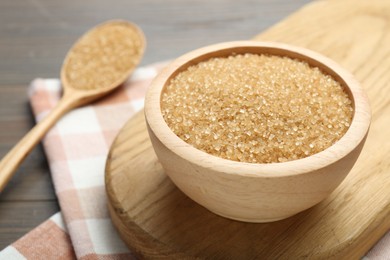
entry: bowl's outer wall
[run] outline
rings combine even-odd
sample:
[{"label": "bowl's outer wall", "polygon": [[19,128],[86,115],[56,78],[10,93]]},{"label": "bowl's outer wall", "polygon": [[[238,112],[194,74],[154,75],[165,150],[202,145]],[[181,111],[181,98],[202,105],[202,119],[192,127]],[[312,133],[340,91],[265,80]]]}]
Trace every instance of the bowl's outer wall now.
[{"label": "bowl's outer wall", "polygon": [[298,213],[315,205],[327,197],[340,184],[350,171],[355,163],[364,145],[365,139],[350,153],[345,157],[325,167],[298,175],[286,176],[278,176],[272,175],[268,177],[260,176],[256,177],[228,174],[197,165],[180,157],[165,146],[151,130],[147,121],[149,135],[156,154],[166,173],[179,189],[193,200],[216,214],[229,218],[249,222],[268,222],[283,219]]}]

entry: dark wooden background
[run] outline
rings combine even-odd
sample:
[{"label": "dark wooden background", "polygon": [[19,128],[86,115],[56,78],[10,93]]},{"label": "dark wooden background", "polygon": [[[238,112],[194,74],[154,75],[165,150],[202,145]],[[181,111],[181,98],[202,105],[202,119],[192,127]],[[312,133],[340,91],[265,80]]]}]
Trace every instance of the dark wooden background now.
[{"label": "dark wooden background", "polygon": [[[33,118],[28,101],[27,90],[30,81],[37,77],[58,77],[63,58],[73,43],[83,32],[97,24],[109,19],[118,18],[126,19],[136,23],[143,29],[147,39],[147,49],[142,65],[173,58],[193,49],[206,45],[224,41],[249,39],[285,17],[311,0],[296,0],[292,1],[282,0],[195,0],[189,1],[181,0],[68,0],[64,1],[52,0],[0,0],[0,157],[4,156],[7,152],[34,124]],[[60,210],[57,201],[43,149],[39,145],[23,163],[10,183],[0,195],[0,250],[20,237]]]}]

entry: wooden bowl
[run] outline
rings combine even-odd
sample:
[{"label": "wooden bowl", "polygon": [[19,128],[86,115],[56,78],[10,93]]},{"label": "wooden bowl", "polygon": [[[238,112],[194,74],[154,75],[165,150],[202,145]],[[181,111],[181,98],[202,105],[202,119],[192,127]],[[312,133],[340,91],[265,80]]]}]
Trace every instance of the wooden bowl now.
[{"label": "wooden bowl", "polygon": [[[232,219],[249,222],[268,222],[283,219],[309,208],[323,200],[340,184],[350,171],[358,157],[362,148],[369,129],[371,114],[367,98],[360,85],[351,74],[346,71],[333,61],[319,54],[309,50],[280,43],[265,42],[239,41],[223,43],[202,48],[191,52],[180,57],[167,66],[153,81],[147,93],[145,104],[145,114],[149,135],[155,151],[159,160],[167,174],[179,189],[193,200],[216,214]],[[285,56],[305,61],[332,76],[343,86],[353,102],[354,111],[351,125],[345,135],[335,144],[323,151],[305,158],[286,162],[265,164],[247,163],[233,161],[216,157],[197,149],[176,136],[163,119],[160,103],[162,91],[173,77],[190,66],[213,57],[221,57],[228,56],[233,53],[239,54],[246,53],[267,54]]]}]

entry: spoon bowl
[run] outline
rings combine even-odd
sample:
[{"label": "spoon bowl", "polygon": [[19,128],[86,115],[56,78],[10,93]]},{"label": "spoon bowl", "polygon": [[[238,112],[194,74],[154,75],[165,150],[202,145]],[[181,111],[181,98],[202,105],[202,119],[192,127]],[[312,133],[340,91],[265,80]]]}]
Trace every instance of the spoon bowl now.
[{"label": "spoon bowl", "polygon": [[143,55],[145,47],[145,38],[143,32],[135,25],[129,22],[122,20],[112,20],[101,24],[93,28],[84,34],[73,46],[68,53],[64,61],[61,71],[61,80],[63,88],[63,96],[53,110],[23,137],[5,157],[0,161],[0,191],[2,191],[19,165],[32,149],[61,116],[73,108],[84,105],[93,101],[106,95],[121,85],[129,76],[139,63]]},{"label": "spoon bowl", "polygon": [[136,66],[138,65],[143,55],[145,43],[145,38],[141,30],[135,25],[126,21],[120,20],[113,20],[101,24],[91,29],[76,42],[68,53],[64,60],[61,72],[61,80],[64,90],[65,97],[70,92],[78,92],[83,98],[78,101],[78,105],[82,105],[83,101],[87,103],[106,94],[116,88],[127,79]]}]

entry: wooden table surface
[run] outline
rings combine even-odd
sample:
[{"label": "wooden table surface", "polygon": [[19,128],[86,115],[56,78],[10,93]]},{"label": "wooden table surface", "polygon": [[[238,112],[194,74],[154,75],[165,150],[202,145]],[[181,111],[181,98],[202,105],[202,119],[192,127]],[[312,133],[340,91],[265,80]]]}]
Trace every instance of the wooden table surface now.
[{"label": "wooden table surface", "polygon": [[[108,19],[121,18],[135,22],[144,30],[148,45],[142,65],[173,58],[195,48],[214,43],[233,40],[249,39],[299,8],[310,0],[285,1],[281,0],[266,0],[250,1],[224,0],[212,1],[204,0],[190,1],[168,0],[164,1],[150,0],[123,0],[101,1],[85,0],[81,1],[71,0],[64,1],[42,0],[0,0],[0,154],[2,158],[20,138],[35,124],[28,101],[27,90],[30,81],[36,77],[57,78],[64,56],[75,40],[84,32],[95,25]],[[57,201],[44,152],[41,146],[38,146],[23,163],[10,183],[0,195],[0,250],[16,240],[55,213],[60,210]]]}]

